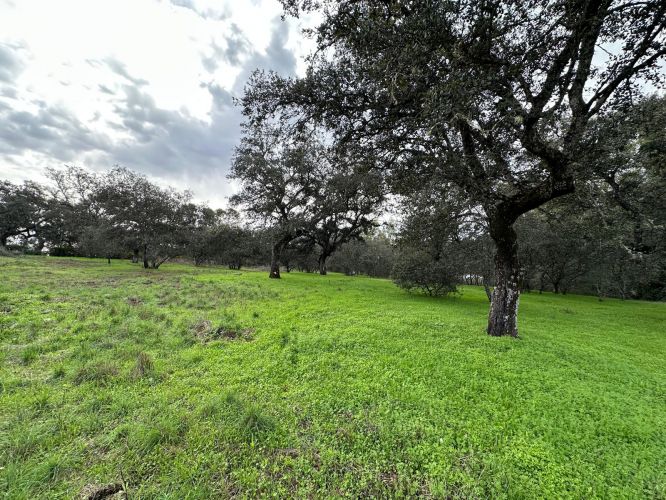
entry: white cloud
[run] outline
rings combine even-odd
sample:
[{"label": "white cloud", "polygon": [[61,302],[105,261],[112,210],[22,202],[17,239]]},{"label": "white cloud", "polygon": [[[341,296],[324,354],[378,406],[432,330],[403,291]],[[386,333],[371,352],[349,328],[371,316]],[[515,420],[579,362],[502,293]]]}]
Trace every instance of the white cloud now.
[{"label": "white cloud", "polygon": [[248,74],[257,66],[290,74],[302,71],[301,57],[309,48],[301,38],[297,21],[280,22],[281,7],[276,0],[251,1],[187,0],[58,0],[24,0],[12,2],[0,0],[0,122],[0,177],[13,179],[38,178],[45,167],[69,162],[101,169],[119,163],[181,188],[191,187],[198,199],[206,199],[219,206],[232,189],[225,177],[233,147],[238,142],[240,113],[231,103],[231,96],[239,93]]}]

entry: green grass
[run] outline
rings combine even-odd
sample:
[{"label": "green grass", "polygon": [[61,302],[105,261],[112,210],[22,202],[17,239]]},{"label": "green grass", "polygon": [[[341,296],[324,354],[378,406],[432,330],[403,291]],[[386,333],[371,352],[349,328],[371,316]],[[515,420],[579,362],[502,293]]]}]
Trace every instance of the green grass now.
[{"label": "green grass", "polygon": [[666,498],[666,306],[662,303],[599,301],[591,297],[524,294],[521,300],[521,340],[488,338],[484,333],[488,305],[482,289],[465,287],[461,296],[441,299],[405,294],[386,280],[292,273],[274,281],[264,273],[171,265],[149,272],[127,262],[28,257],[0,259],[0,495],[10,498],[72,498],[91,485],[124,482],[132,498],[203,498],[237,496],[394,496],[546,498]]}]

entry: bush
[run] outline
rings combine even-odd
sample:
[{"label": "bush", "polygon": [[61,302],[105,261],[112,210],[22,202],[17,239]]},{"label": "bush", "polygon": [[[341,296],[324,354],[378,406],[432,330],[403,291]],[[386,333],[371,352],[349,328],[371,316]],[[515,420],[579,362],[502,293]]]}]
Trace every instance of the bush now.
[{"label": "bush", "polygon": [[398,257],[394,266],[392,275],[394,283],[401,288],[410,291],[421,291],[431,296],[444,296],[457,291],[457,277],[452,267],[443,259],[435,260],[426,252],[418,250],[404,251]]}]

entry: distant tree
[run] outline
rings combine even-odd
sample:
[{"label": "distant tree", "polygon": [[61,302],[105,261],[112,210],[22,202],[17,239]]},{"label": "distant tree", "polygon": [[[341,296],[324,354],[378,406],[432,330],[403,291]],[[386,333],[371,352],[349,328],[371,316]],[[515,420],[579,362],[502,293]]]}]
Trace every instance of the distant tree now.
[{"label": "distant tree", "polygon": [[114,228],[110,225],[105,220],[101,220],[98,225],[93,225],[85,226],[79,234],[78,245],[79,254],[90,257],[106,258],[110,265],[112,258],[123,257],[127,255],[127,248],[122,244],[122,240],[115,233]]},{"label": "distant tree", "polygon": [[384,200],[383,180],[377,171],[373,161],[359,162],[358,158],[353,157],[353,152],[342,153],[338,150],[327,155],[326,161],[319,165],[318,173],[321,177],[319,184],[320,188],[315,198],[315,211],[311,227],[306,234],[318,247],[318,268],[321,275],[327,275],[326,261],[345,243],[360,239],[377,226],[376,218],[378,209]]},{"label": "distant tree", "polygon": [[235,154],[230,177],[241,182],[241,191],[231,198],[232,205],[243,207],[250,219],[264,227],[270,228],[271,238],[271,257],[270,278],[280,278],[280,264],[284,253],[290,243],[296,239],[304,236],[312,226],[313,202],[319,188],[318,184],[317,167],[320,153],[308,139],[307,135],[289,135],[285,129],[277,126],[264,126],[260,127],[245,127],[242,141]]},{"label": "distant tree", "polygon": [[260,252],[258,238],[250,229],[222,223],[213,227],[208,227],[196,232],[189,245],[196,266],[206,263],[225,264],[231,269],[240,269],[244,264],[257,258]]},{"label": "distant tree", "polygon": [[360,240],[354,240],[343,245],[340,250],[332,256],[329,267],[332,271],[339,272],[349,275],[363,275],[386,278],[390,277],[395,261],[395,251],[393,243],[386,234],[376,232]]},{"label": "distant tree", "polygon": [[[92,235],[96,234],[103,238],[109,252],[116,243],[114,235],[103,218],[97,196],[100,186],[100,179],[98,175],[86,169],[70,165],[58,169],[50,168],[46,172],[51,184],[46,188],[48,195],[48,209],[45,222],[41,229],[39,236],[42,244],[46,244],[52,252],[106,256],[108,252],[102,249],[102,242],[93,244]],[[86,242],[83,246],[84,234]]]},{"label": "distant tree", "polygon": [[[459,255],[457,260],[460,264],[464,281],[470,284],[483,286],[484,290],[489,301],[492,301],[493,271],[494,273],[494,245],[486,230],[481,226],[476,226],[477,230],[461,239],[456,244],[452,249],[455,252]],[[520,260],[523,265],[527,260]]]},{"label": "distant tree", "polygon": [[173,257],[184,254],[192,225],[197,217],[196,210],[188,204],[190,197],[189,192],[182,193],[169,189],[164,189],[152,183],[142,175],[125,168],[114,168],[104,178],[98,194],[100,203],[112,229],[121,237],[128,248],[137,248],[142,254],[144,268],[158,269],[161,264]]},{"label": "distant tree", "polygon": [[26,181],[20,186],[7,181],[1,181],[0,186],[0,246],[6,247],[10,238],[20,238],[24,244],[31,238],[39,234],[45,222],[48,209],[48,202],[46,192],[42,186],[34,182]]},{"label": "distant tree", "polygon": [[451,262],[443,258],[435,260],[431,254],[422,250],[405,247],[397,259],[392,273],[394,282],[400,287],[408,291],[419,290],[431,296],[444,296],[456,291],[459,277],[456,269]]},{"label": "distant tree", "polygon": [[309,67],[302,78],[286,79],[274,74],[255,73],[242,100],[247,120],[256,124],[268,118],[322,124],[338,138],[383,158],[395,192],[403,192],[434,177],[458,188],[471,204],[483,208],[489,233],[496,246],[495,282],[487,329],[488,335],[518,335],[517,316],[521,278],[515,222],[521,215],[574,190],[577,181],[589,177],[589,166],[585,160],[596,141],[594,122],[604,112],[640,94],[640,79],[663,83],[659,62],[666,54],[666,2],[655,0],[637,2],[618,0],[546,0],[537,3],[512,0],[440,2],[376,2],[360,0],[282,0],[288,14],[318,9],[323,22],[313,31],[318,50],[308,59]]},{"label": "distant tree", "polygon": [[[526,239],[525,248],[533,250],[533,254],[524,260],[528,263],[532,258],[536,263],[532,269],[523,269],[523,277],[529,276],[529,271],[535,272],[539,274],[540,283],[539,290],[543,291],[545,284],[549,282],[555,293],[565,293],[571,289],[579,279],[587,273],[589,260],[591,252],[589,239],[586,233],[586,228],[577,220],[566,213],[561,216],[555,213],[548,216],[541,214],[528,214],[532,216],[519,222],[519,235]],[[527,226],[530,231],[521,234],[520,229]]]}]

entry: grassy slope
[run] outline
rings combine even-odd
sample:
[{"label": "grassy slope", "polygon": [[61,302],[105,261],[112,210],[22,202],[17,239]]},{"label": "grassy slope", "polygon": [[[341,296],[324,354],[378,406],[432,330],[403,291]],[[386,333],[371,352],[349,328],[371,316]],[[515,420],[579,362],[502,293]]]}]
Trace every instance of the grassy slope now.
[{"label": "grassy slope", "polygon": [[[0,259],[0,493],[12,498],[73,497],[87,484],[125,481],[134,498],[174,498],[269,494],[429,495],[476,497],[666,497],[666,305],[610,300],[600,302],[591,297],[524,294],[521,305],[521,340],[487,338],[483,332],[488,305],[482,290],[468,286],[459,298],[435,299],[405,294],[385,280],[291,273],[278,282],[256,272],[237,272],[172,265],[150,273],[128,263],[52,258]],[[202,319],[227,329],[253,329],[253,340],[199,341],[192,326]],[[147,353],[154,365],[142,371],[136,368],[138,353]]]}]

